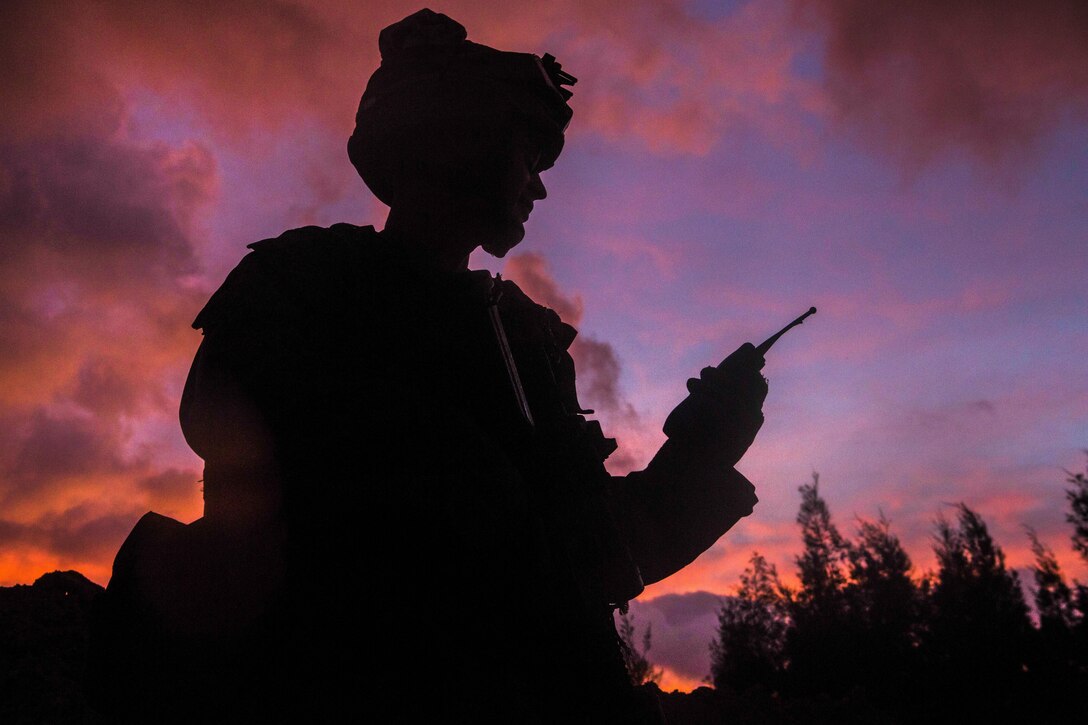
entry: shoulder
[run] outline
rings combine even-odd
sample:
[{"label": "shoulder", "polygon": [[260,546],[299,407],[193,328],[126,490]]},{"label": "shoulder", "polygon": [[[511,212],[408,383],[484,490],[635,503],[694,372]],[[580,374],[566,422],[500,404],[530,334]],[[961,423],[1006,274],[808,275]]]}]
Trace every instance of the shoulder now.
[{"label": "shoulder", "polygon": [[181,537],[185,536],[188,527],[180,522],[157,513],[149,511],[142,516],[123,543],[115,557],[110,585],[113,590],[153,579],[162,569],[162,560],[167,553],[175,550]]},{"label": "shoulder", "polygon": [[311,226],[290,230],[277,237],[263,240],[248,245],[250,251],[230,273],[195,319],[193,328],[203,329],[249,311],[285,315],[309,313],[315,305],[334,304],[334,299],[367,284],[365,277],[381,268],[381,249],[378,236],[373,227],[337,224],[327,228]]}]

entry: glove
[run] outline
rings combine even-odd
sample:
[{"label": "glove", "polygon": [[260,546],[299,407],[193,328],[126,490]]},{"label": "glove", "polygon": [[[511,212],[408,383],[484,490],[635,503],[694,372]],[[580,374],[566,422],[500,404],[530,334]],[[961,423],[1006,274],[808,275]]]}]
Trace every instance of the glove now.
[{"label": "glove", "polygon": [[670,440],[702,449],[731,468],[738,462],[750,446],[763,423],[762,406],[768,391],[766,379],[759,373],[766,361],[751,343],[745,343],[716,367],[703,368],[699,378],[688,379],[689,396],[674,409],[665,422],[664,431]]}]

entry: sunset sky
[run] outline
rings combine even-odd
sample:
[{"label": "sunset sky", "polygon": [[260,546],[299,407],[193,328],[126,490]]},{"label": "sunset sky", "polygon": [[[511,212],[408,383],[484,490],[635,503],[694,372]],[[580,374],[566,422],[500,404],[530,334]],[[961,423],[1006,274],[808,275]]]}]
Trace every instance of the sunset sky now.
[{"label": "sunset sky", "polygon": [[[819,472],[821,489],[844,533],[883,511],[912,555],[918,576],[934,566],[930,539],[935,518],[959,500],[980,511],[1015,568],[1031,563],[1025,524],[1054,549],[1067,574],[1088,580],[1088,571],[1071,550],[1063,489],[1066,472],[1085,470],[1088,427],[1088,6],[1080,0],[916,0],[910,3],[669,0],[555,0],[548,2],[434,2],[429,6],[465,24],[472,40],[504,49],[553,54],[578,80],[565,152],[544,178],[549,197],[536,206],[524,242],[505,261],[474,254],[471,265],[507,275],[582,331],[575,350],[583,399],[621,444],[610,465],[615,474],[642,467],[660,444],[662,420],[685,393],[684,381],[746,341],[758,342],[814,304],[820,313],[781,340],[768,356],[766,424],[740,468],[757,486],[757,509],[689,568],[650,588],[634,608],[637,625],[654,622],[653,658],[667,668],[666,684],[690,688],[704,676],[717,596],[731,592],[753,548],[767,555],[789,580],[798,548],[797,487]],[[358,178],[344,151],[360,95],[378,61],[378,30],[423,6],[404,2],[58,2],[7,2],[0,18],[0,400],[0,586],[27,582],[52,569],[76,569],[105,585],[118,546],[141,515],[151,509],[187,522],[201,516],[201,461],[185,446],[176,417],[180,391],[201,335],[189,327],[197,312],[252,242],[298,226],[344,221],[381,227],[386,212]]]}]

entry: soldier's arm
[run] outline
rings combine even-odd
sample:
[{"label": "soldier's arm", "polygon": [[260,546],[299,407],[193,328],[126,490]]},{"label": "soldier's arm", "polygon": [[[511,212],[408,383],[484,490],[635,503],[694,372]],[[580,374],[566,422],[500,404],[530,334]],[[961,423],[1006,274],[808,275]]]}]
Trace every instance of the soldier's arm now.
[{"label": "soldier's arm", "polygon": [[751,514],[757,499],[753,485],[733,467],[722,468],[709,461],[708,457],[679,443],[667,440],[646,469],[613,479],[610,501],[617,523],[626,536],[631,553],[647,584],[658,581],[680,570],[709,548],[742,517]]},{"label": "soldier's arm", "polygon": [[[690,563],[743,517],[749,515],[757,501],[752,484],[734,468],[753,441],[763,421],[761,409],[767,390],[755,357],[751,363],[732,368],[705,368],[700,378],[688,381],[689,397],[671,414],[665,431],[670,436],[646,469],[613,480],[610,500],[617,523],[624,532],[633,557],[648,584],[663,579]],[[748,344],[734,355],[740,358],[749,357],[754,349]]]}]

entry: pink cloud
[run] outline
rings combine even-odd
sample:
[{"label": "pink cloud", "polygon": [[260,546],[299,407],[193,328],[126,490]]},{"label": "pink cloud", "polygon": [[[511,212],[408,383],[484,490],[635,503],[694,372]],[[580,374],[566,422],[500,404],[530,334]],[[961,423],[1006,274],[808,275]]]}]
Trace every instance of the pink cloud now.
[{"label": "pink cloud", "polygon": [[580,108],[592,131],[614,140],[637,139],[651,152],[705,155],[723,136],[741,129],[754,129],[780,141],[794,142],[806,133],[797,119],[810,108],[814,89],[793,73],[791,66],[801,47],[790,26],[788,8],[782,3],[748,3],[714,23],[694,18],[680,2],[605,3],[575,3],[574,16],[582,15],[570,49],[569,66],[576,75],[579,67],[588,68]]},{"label": "pink cloud", "polygon": [[[317,120],[346,138],[364,83],[379,61],[376,39],[380,29],[419,8],[407,5],[312,2],[244,2],[197,5],[176,0],[156,4],[153,12],[141,3],[117,0],[91,5],[59,1],[43,12],[33,3],[17,4],[6,27],[7,67],[21,70],[8,78],[4,89],[11,111],[0,122],[16,130],[100,123],[87,96],[113,94],[114,89],[148,88],[186,112],[194,113],[232,140],[260,147],[254,131],[275,129],[302,119]],[[694,19],[679,0],[562,2],[511,10],[491,4],[465,0],[440,9],[467,26],[470,39],[524,52],[554,52],[579,79],[574,134],[595,133],[663,153],[705,154],[725,133],[744,126],[788,138],[804,131],[794,118],[812,103],[813,89],[790,69],[799,48],[785,3],[750,3],[718,22]],[[36,64],[19,62],[33,54]]]},{"label": "pink cloud", "polygon": [[554,310],[564,322],[573,326],[580,324],[584,310],[583,302],[580,296],[567,294],[561,291],[558,284],[552,275],[545,258],[537,253],[520,253],[510,258],[505,267],[505,272],[511,280],[515,281],[524,292],[539,303]]},{"label": "pink cloud", "polygon": [[[619,392],[620,363],[613,349],[609,344],[582,334],[577,337],[569,350],[576,363],[580,396],[584,399],[583,404],[614,418],[634,415],[633,410]],[[504,270],[527,294],[541,304],[555,310],[568,324],[577,324],[581,319],[583,312],[581,297],[564,294],[552,276],[543,257],[535,253],[525,253],[511,257]]]},{"label": "pink cloud", "polygon": [[[578,375],[578,389],[582,405],[594,410],[605,426],[606,434],[616,437],[620,447],[607,461],[609,469],[613,474],[623,474],[645,465],[661,443],[647,428],[621,389],[621,363],[612,345],[582,333],[575,339],[569,350],[575,362]],[[583,310],[581,297],[562,292],[541,255],[534,253],[523,253],[512,257],[506,262],[505,273],[536,301],[557,311],[566,322],[574,324],[581,320]]]},{"label": "pink cloud", "polygon": [[947,2],[873,3],[862,0],[826,0],[797,6],[826,32],[827,88],[833,108],[844,123],[858,129],[872,146],[916,169],[959,149],[986,163],[1021,160],[1037,147],[1045,133],[1063,122],[1069,113],[1084,119],[1088,106],[1088,13],[1078,0],[1050,0],[1028,4],[1007,0],[980,5],[966,0]]}]

